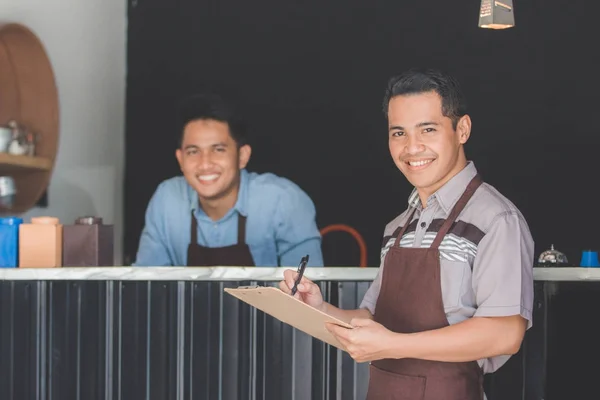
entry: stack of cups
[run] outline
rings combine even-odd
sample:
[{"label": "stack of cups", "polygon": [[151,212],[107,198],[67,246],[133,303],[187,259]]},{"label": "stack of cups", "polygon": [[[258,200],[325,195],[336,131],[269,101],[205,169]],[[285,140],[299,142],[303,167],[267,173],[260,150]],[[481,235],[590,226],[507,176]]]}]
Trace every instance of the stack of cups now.
[{"label": "stack of cups", "polygon": [[598,257],[598,252],[596,251],[586,250],[582,252],[582,256],[580,264],[580,267],[600,267],[600,265]]}]

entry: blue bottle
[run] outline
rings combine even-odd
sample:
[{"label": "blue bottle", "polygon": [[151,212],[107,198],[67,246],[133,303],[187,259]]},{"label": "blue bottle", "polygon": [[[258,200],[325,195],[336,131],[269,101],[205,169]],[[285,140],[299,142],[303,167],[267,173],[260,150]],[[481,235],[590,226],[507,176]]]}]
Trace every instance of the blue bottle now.
[{"label": "blue bottle", "polygon": [[18,243],[19,233],[19,225],[24,222],[21,218],[13,217],[9,217],[7,218],[0,218],[0,268],[14,268],[18,267],[18,257],[19,247]]}]

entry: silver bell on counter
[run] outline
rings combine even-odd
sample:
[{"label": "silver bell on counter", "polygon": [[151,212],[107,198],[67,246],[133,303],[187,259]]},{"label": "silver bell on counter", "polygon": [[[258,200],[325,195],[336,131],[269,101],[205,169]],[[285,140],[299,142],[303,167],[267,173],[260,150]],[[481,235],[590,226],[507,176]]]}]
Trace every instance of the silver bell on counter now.
[{"label": "silver bell on counter", "polygon": [[568,267],[568,262],[567,258],[565,254],[555,249],[553,243],[550,249],[545,251],[541,253],[538,259],[538,267]]}]

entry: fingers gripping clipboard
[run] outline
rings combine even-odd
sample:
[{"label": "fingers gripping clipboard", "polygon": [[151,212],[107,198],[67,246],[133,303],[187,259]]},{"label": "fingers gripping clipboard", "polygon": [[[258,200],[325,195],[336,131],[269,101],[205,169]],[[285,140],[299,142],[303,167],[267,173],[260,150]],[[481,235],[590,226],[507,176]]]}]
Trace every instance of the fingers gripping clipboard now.
[{"label": "fingers gripping clipboard", "polygon": [[240,287],[236,289],[230,288],[223,289],[229,294],[277,319],[302,331],[324,342],[343,350],[344,348],[326,328],[325,324],[328,322],[348,328],[353,328],[350,324],[322,312],[275,287]]}]

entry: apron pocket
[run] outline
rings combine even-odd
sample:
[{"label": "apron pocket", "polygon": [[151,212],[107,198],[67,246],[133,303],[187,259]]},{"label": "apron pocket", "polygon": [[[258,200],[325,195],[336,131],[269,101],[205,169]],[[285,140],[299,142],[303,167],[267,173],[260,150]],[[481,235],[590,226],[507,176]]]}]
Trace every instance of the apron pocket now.
[{"label": "apron pocket", "polygon": [[367,400],[420,400],[424,399],[426,377],[402,375],[386,371],[371,365],[370,368],[370,376],[368,389]]}]

